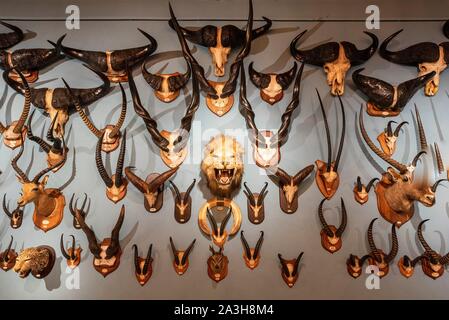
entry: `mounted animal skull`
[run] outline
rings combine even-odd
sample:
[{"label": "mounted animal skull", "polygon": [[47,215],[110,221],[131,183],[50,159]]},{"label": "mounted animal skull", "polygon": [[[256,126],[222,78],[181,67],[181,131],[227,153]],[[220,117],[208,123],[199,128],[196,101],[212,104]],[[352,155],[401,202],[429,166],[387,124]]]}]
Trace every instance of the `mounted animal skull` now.
[{"label": "mounted animal skull", "polygon": [[307,29],[293,39],[290,45],[290,51],[292,55],[296,60],[305,62],[305,63],[323,67],[324,71],[327,75],[327,82],[331,89],[331,94],[335,96],[340,96],[344,94],[346,73],[351,67],[362,64],[371,58],[375,52],[378,46],[378,40],[377,36],[370,32],[364,31],[372,40],[372,44],[365,49],[359,50],[353,43],[344,41],[339,43],[335,42],[328,42],[318,46],[309,50],[301,50],[296,48],[297,43],[307,31]]},{"label": "mounted animal skull", "polygon": [[54,249],[48,246],[39,246],[37,247],[27,248],[21,251],[17,257],[14,267],[14,271],[18,274],[20,278],[25,278],[31,273],[34,277],[38,279],[42,279],[46,277],[52,270],[56,259],[56,255]]},{"label": "mounted animal skull", "polygon": [[218,251],[215,251],[214,247],[210,246],[209,248],[212,254],[207,261],[208,270],[208,274],[209,278],[218,283],[226,277],[228,273],[228,266],[229,262],[228,257],[223,254],[223,249],[221,246]]},{"label": "mounted animal skull", "polygon": [[212,227],[212,231],[210,235],[211,235],[213,243],[219,247],[223,247],[227,239],[229,234],[226,230],[226,226],[232,214],[232,207],[228,207],[226,213],[219,226],[218,225],[217,221],[209,207],[207,207],[207,217]]},{"label": "mounted animal skull", "polygon": [[289,260],[283,259],[281,254],[279,253],[278,252],[278,257],[280,261],[281,267],[281,274],[284,281],[288,286],[290,288],[292,288],[296,282],[299,276],[298,267],[304,253],[302,251],[296,259]]},{"label": "mounted animal skull", "polygon": [[[240,104],[242,107],[247,127],[251,129],[253,148],[253,156],[257,165],[263,168],[274,167],[280,162],[280,147],[287,141],[293,113],[297,108],[299,104],[299,94],[304,63],[302,63],[299,71],[296,75],[294,87],[291,100],[281,117],[281,126],[275,135],[272,131],[259,131],[255,122],[255,114],[251,105],[246,96],[246,84],[245,71],[243,66],[241,67],[240,90]],[[296,67],[293,75],[294,76],[296,72]]]},{"label": "mounted animal skull", "polygon": [[196,241],[196,239],[193,240],[189,246],[185,251],[179,250],[175,247],[175,246],[171,236],[170,238],[170,242],[171,248],[173,255],[174,260],[173,261],[173,266],[175,270],[175,272],[179,275],[183,275],[187,270],[189,266],[189,259],[188,259],[191,252]]},{"label": "mounted animal skull", "polygon": [[247,205],[248,217],[250,221],[254,224],[259,224],[263,222],[265,215],[264,200],[268,192],[266,190],[268,186],[268,182],[265,182],[264,186],[260,192],[261,193],[253,193],[248,187],[246,182],[244,182],[244,186],[246,190],[243,191],[247,198]]},{"label": "mounted animal skull", "polygon": [[432,186],[423,181],[422,183],[414,181],[414,171],[420,156],[426,152],[422,151],[417,154],[410,165],[402,164],[388,156],[373,143],[365,129],[363,121],[363,104],[360,109],[359,120],[359,125],[361,134],[365,142],[374,153],[383,160],[392,166],[388,168],[386,172],[382,174],[380,182],[376,184],[375,190],[377,198],[378,209],[383,218],[399,227],[410,219],[414,213],[414,204],[417,201],[428,207],[435,205],[435,195],[438,185],[447,179],[443,179],[436,181]]},{"label": "mounted animal skull", "polygon": [[21,146],[20,152],[12,159],[11,164],[13,168],[17,173],[17,177],[22,186],[21,197],[17,200],[17,204],[21,207],[23,207],[27,204],[33,202],[35,206],[33,217],[34,224],[45,232],[49,231],[58,225],[62,221],[65,204],[65,200],[64,196],[60,190],[55,188],[46,188],[46,186],[49,176],[45,175],[62,164],[61,163],[65,160],[65,153],[62,160],[59,162],[38,172],[32,180],[20,169],[17,163],[23,153],[24,147],[24,143]]},{"label": "mounted animal skull", "polygon": [[148,281],[151,277],[153,272],[152,267],[153,258],[151,257],[152,253],[152,249],[153,245],[151,243],[148,250],[147,255],[145,258],[141,258],[138,254],[138,248],[136,244],[134,244],[132,248],[133,248],[134,252],[134,261],[135,275],[136,279],[141,286],[144,286]]},{"label": "mounted animal skull", "polygon": [[121,91],[122,97],[122,101],[121,112],[118,120],[116,124],[110,124],[106,125],[103,129],[99,130],[90,120],[84,111],[84,108],[80,104],[80,99],[76,96],[74,94],[68,84],[62,79],[65,85],[68,90],[71,97],[72,101],[74,101],[75,108],[78,113],[85,124],[90,131],[98,138],[102,137],[101,150],[107,153],[109,153],[117,149],[120,144],[121,133],[121,129],[125,120],[126,116],[127,106],[127,101],[126,94],[120,82],[119,84]]},{"label": "mounted animal skull", "polygon": [[378,271],[377,275],[381,278],[387,275],[389,271],[389,264],[393,261],[397,254],[398,250],[398,241],[396,233],[396,226],[392,223],[392,229],[391,233],[392,239],[391,249],[387,256],[382,250],[377,248],[374,241],[372,231],[373,225],[377,218],[376,218],[371,221],[368,229],[367,234],[368,241],[370,249],[369,253],[361,258],[361,259],[356,256],[351,254],[346,263],[348,272],[354,279],[360,276],[362,272],[362,268],[365,261],[368,261],[369,265],[373,265],[377,267]]},{"label": "mounted animal skull", "polygon": [[402,29],[394,33],[384,40],[379,49],[379,54],[385,59],[391,62],[404,65],[416,66],[418,69],[418,75],[421,77],[430,73],[433,72],[432,76],[426,78],[425,93],[428,96],[433,96],[438,92],[440,80],[440,74],[446,69],[449,62],[449,42],[443,42],[438,45],[431,42],[422,42],[408,47],[399,51],[394,52],[387,49],[388,43],[404,30]]},{"label": "mounted animal skull", "polygon": [[72,242],[71,247],[66,251],[64,244],[63,234],[61,234],[60,245],[60,249],[63,256],[66,260],[68,267],[72,269],[76,268],[80,263],[81,261],[81,254],[82,250],[81,246],[75,247],[75,237],[71,234]]},{"label": "mounted animal skull", "polygon": [[249,74],[251,82],[258,88],[260,89],[260,93],[261,99],[268,103],[272,105],[280,101],[283,97],[283,91],[288,89],[288,88],[293,81],[296,74],[297,68],[297,63],[295,62],[293,67],[289,70],[283,73],[278,74],[274,73],[262,73],[254,70],[252,61],[249,66]]},{"label": "mounted animal skull", "polygon": [[360,176],[359,177],[358,175],[356,184],[353,190],[355,200],[360,204],[365,204],[368,200],[369,199],[368,195],[371,189],[375,182],[379,180],[379,178],[374,178],[370,180],[366,186],[362,184]]},{"label": "mounted animal skull", "polygon": [[[17,74],[16,69],[22,72],[28,83],[34,83],[39,78],[39,71],[62,59],[60,41],[56,44],[52,44],[56,47],[52,49],[37,48],[19,49],[11,52],[6,50],[0,49],[0,68],[6,71],[6,77],[10,78],[15,81],[21,81],[21,77]],[[10,69],[15,68],[15,71]]]},{"label": "mounted animal skull", "polygon": [[22,225],[23,219],[23,214],[24,214],[23,210],[18,203],[17,206],[12,212],[9,209],[9,200],[7,205],[6,200],[6,194],[4,194],[3,199],[2,206],[3,204],[3,210],[10,220],[10,226],[14,229],[18,229]]},{"label": "mounted animal skull", "polygon": [[14,249],[10,249],[12,248],[13,241],[13,237],[11,234],[11,239],[9,244],[6,250],[0,253],[0,267],[4,272],[8,271],[12,268],[13,268],[16,262],[17,254]]},{"label": "mounted animal skull", "polygon": [[61,163],[51,171],[56,172],[65,165],[66,155],[69,150],[65,143],[65,139],[53,136],[55,123],[58,115],[54,118],[47,132],[47,138],[51,143],[51,144],[47,142],[40,137],[34,135],[32,131],[32,127],[31,125],[35,110],[33,111],[28,119],[27,129],[28,127],[27,135],[28,139],[38,144],[47,155],[47,163],[48,167],[51,167],[57,163]]},{"label": "mounted animal skull", "polygon": [[343,198],[341,198],[341,220],[340,225],[338,229],[333,225],[329,225],[326,221],[323,214],[323,203],[328,199],[324,198],[320,203],[318,210],[318,214],[322,227],[322,229],[320,233],[321,237],[321,244],[324,249],[331,253],[334,253],[341,249],[342,243],[342,236],[347,224],[347,214]]},{"label": "mounted animal skull", "polygon": [[120,258],[122,253],[120,245],[119,235],[125,216],[125,206],[122,205],[118,219],[111,233],[110,238],[106,238],[99,244],[93,229],[88,227],[83,217],[76,211],[76,218],[81,226],[81,227],[87,238],[90,252],[94,255],[93,263],[94,269],[105,277],[117,269],[120,263]]},{"label": "mounted animal skull", "polygon": [[396,149],[397,138],[398,138],[401,129],[403,125],[408,124],[408,122],[404,121],[399,124],[393,132],[392,125],[392,123],[396,123],[396,121],[389,121],[387,125],[387,126],[382,133],[381,132],[377,138],[377,139],[383,152],[389,156],[393,155]]},{"label": "mounted animal skull", "polygon": [[338,169],[343,148],[345,133],[346,124],[344,108],[340,95],[338,95],[342,116],[342,127],[340,140],[338,149],[334,163],[332,160],[332,147],[329,127],[326,114],[318,90],[316,90],[318,96],[326,131],[328,159],[326,163],[320,160],[316,160],[315,163],[317,167],[315,178],[316,183],[320,191],[326,199],[332,198],[339,186],[340,179]]},{"label": "mounted animal skull", "polygon": [[144,203],[145,209],[149,212],[153,213],[158,211],[162,208],[163,202],[163,198],[164,184],[171,176],[177,172],[178,167],[171,169],[160,174],[156,173],[153,173],[147,176],[146,181],[137,176],[133,171],[134,167],[125,167],[125,173],[130,182],[143,194],[144,198]]},{"label": "mounted animal skull", "polygon": [[312,164],[300,170],[295,176],[291,176],[278,166],[274,176],[278,177],[279,196],[280,200],[280,206],[283,212],[291,214],[297,211],[298,207],[299,189],[299,185],[310,175],[314,168]]},{"label": "mounted animal skull", "polygon": [[96,69],[101,71],[108,77],[111,82],[126,82],[128,79],[126,69],[128,65],[131,68],[141,62],[147,57],[151,55],[157,48],[157,41],[150,35],[144,31],[138,28],[139,31],[148,39],[149,43],[147,46],[125,49],[101,51],[91,51],[83,50],[67,47],[62,45],[62,42],[66,35],[61,36],[58,41],[61,45],[61,51],[66,55],[84,62]]},{"label": "mounted animal skull", "polygon": [[396,86],[394,86],[382,80],[360,74],[364,69],[362,68],[353,72],[352,76],[353,82],[357,87],[361,91],[368,97],[367,108],[367,113],[372,116],[389,117],[398,116],[416,92],[430,80],[434,76],[434,72],[429,73],[407,81],[403,82]]},{"label": "mounted animal skull", "polygon": [[260,236],[256,244],[255,248],[250,248],[250,247],[244,235],[243,231],[241,231],[241,239],[244,249],[243,257],[245,262],[246,266],[252,270],[253,270],[259,265],[261,257],[260,253],[262,242],[263,244],[264,232],[262,231],[260,232]]},{"label": "mounted animal skull", "polygon": [[126,196],[127,190],[128,181],[123,175],[123,169],[124,161],[126,150],[126,129],[125,129],[122,140],[121,145],[119,156],[117,162],[115,174],[110,177],[105,168],[103,164],[101,149],[104,139],[105,132],[99,137],[96,148],[96,154],[95,156],[97,169],[102,179],[106,186],[106,195],[108,199],[115,203],[119,202]]},{"label": "mounted animal skull", "polygon": [[185,223],[189,221],[191,216],[192,203],[192,199],[190,194],[196,182],[195,178],[185,192],[181,192],[175,184],[170,180],[169,182],[175,192],[175,201],[174,214],[175,218],[178,223]]},{"label": "mounted animal skull", "polygon": [[85,206],[87,202],[87,198],[88,198],[86,193],[84,193],[84,199],[82,205],[80,209],[79,210],[77,206],[78,200],[77,198],[74,204],[74,201],[73,203],[75,194],[72,194],[72,196],[69,205],[69,209],[73,217],[73,227],[76,229],[81,229],[81,226],[76,218],[77,213],[82,216],[82,217],[85,221],[87,215],[90,208],[90,204],[91,202],[89,197],[89,203],[87,208],[85,211]]},{"label": "mounted animal skull", "polygon": [[10,24],[0,20],[0,24],[13,31],[11,32],[5,33],[1,33],[0,36],[0,50],[8,49],[8,48],[12,47],[20,42],[24,39],[24,35],[22,30],[18,27]]},{"label": "mounted animal skull", "polygon": [[25,122],[28,116],[30,110],[31,102],[31,94],[30,89],[26,80],[22,73],[18,69],[12,68],[17,72],[21,79],[24,87],[24,93],[25,99],[24,104],[20,118],[16,121],[13,121],[10,125],[4,126],[0,121],[0,133],[3,137],[3,141],[6,146],[11,149],[14,149],[20,146],[25,137],[27,131],[27,127],[25,126]]},{"label": "mounted animal skull", "polygon": [[[71,98],[71,94],[67,88],[30,88],[31,98],[31,103],[37,108],[42,110],[44,114],[49,116],[52,122],[56,117],[56,122],[54,128],[53,136],[60,138],[64,135],[65,127],[70,115],[76,112],[74,102]],[[86,65],[84,66],[97,74],[104,83],[100,86],[95,88],[81,89],[72,89],[72,94],[79,98],[79,105],[86,107],[107,94],[110,89],[110,83],[107,77],[103,75],[100,71],[95,70]],[[3,78],[8,85],[19,93],[23,94],[27,93],[23,85],[9,78],[7,72],[3,72]]]}]

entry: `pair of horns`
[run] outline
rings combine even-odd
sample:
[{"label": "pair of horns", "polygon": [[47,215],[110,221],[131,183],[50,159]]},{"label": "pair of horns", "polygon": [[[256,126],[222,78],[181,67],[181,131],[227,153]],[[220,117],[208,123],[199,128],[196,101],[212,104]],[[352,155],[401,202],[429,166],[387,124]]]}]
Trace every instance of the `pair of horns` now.
[{"label": "pair of horns", "polygon": [[390,136],[398,137],[401,129],[403,125],[408,124],[408,122],[406,121],[401,122],[396,128],[393,132],[392,125],[393,123],[397,123],[397,122],[392,120],[387,123],[386,132],[387,136],[392,137]]},{"label": "pair of horns", "polygon": [[[251,62],[248,69],[250,79],[255,86],[260,89],[267,88],[271,80],[270,74],[263,73],[256,71],[253,67],[253,62]],[[280,85],[283,90],[285,90],[289,87],[293,80],[295,76],[297,69],[297,63],[295,62],[292,68],[284,73],[276,74],[276,82]]]},{"label": "pair of horns", "polygon": [[329,226],[326,221],[323,214],[323,207],[322,209],[324,202],[328,199],[324,198],[320,203],[319,205],[318,212],[319,218],[322,225],[324,231],[328,237],[334,237],[340,238],[342,235],[346,227],[347,223],[347,213],[343,199],[342,197],[341,199],[341,209],[342,215],[340,225],[336,231],[334,235],[334,233]]},{"label": "pair of horns", "polygon": [[[126,206],[122,205],[118,219],[111,233],[110,240],[111,238],[110,244],[106,250],[106,255],[105,259],[109,259],[117,254],[120,248],[119,233],[123,223],[125,215],[125,207]],[[80,212],[75,212],[76,218],[81,226],[83,231],[86,235],[89,245],[89,249],[96,259],[101,259],[100,253],[103,252],[98,242],[95,234],[93,229],[89,228],[85,222],[83,216],[78,213]]]},{"label": "pair of horns", "polygon": [[125,173],[130,182],[142,193],[144,194],[157,192],[170,177],[177,171],[178,167],[170,169],[164,172],[159,175],[154,179],[148,183],[143,180],[132,171],[136,168],[129,166],[125,168]]},{"label": "pair of horns", "polygon": [[282,185],[291,185],[289,184],[297,185],[299,184],[313,171],[314,167],[313,165],[309,165],[303,169],[298,172],[295,176],[291,176],[285,171],[282,168],[278,167],[275,173],[275,175],[279,178]]},{"label": "pair of horns", "polygon": [[194,179],[192,183],[189,186],[183,196],[182,196],[180,191],[178,187],[176,186],[174,182],[170,180],[169,182],[170,184],[173,188],[176,194],[176,202],[181,203],[187,203],[188,200],[191,192],[196,182],[196,179]]},{"label": "pair of horns", "polygon": [[263,203],[266,196],[268,192],[266,190],[268,186],[268,182],[265,182],[264,186],[260,192],[259,195],[256,201],[254,194],[248,186],[246,182],[244,182],[244,188],[245,188],[244,192],[249,201],[252,206],[261,206]]},{"label": "pair of horns", "polygon": [[219,237],[223,235],[225,231],[227,223],[228,223],[232,214],[232,207],[228,207],[227,210],[226,214],[221,223],[219,228],[217,222],[208,205],[207,210],[207,216],[210,222],[212,227],[212,231],[213,235]]},{"label": "pair of horns", "polygon": [[321,66],[329,62],[335,61],[338,57],[340,44],[342,45],[346,56],[352,66],[366,62],[376,52],[378,45],[378,40],[377,36],[370,32],[364,31],[372,40],[372,44],[366,48],[361,50],[357,49],[353,43],[345,41],[339,43],[335,42],[329,42],[318,46],[309,50],[301,50],[296,48],[298,42],[307,31],[306,29],[294,38],[290,45],[290,51],[292,55],[296,60],[306,62],[304,63]]},{"label": "pair of horns", "polygon": [[136,244],[135,243],[132,247],[134,251],[134,262],[135,270],[136,270],[138,274],[147,274],[148,270],[148,268],[152,260],[152,250],[153,244],[150,244],[144,264],[142,268],[140,267],[138,251],[138,248]]},{"label": "pair of horns", "polygon": [[90,200],[89,198],[89,202],[86,212],[85,209],[88,198],[86,193],[84,193],[84,199],[82,203],[81,208],[78,209],[77,205],[78,203],[78,199],[77,199],[74,201],[75,194],[73,193],[71,197],[69,205],[69,209],[72,215],[72,216],[76,217],[76,212],[80,212],[84,219],[85,219],[90,207]]},{"label": "pair of horns", "polygon": [[[282,254],[278,253],[278,257],[282,267],[283,272],[286,276],[290,275],[290,272],[288,268],[288,261],[282,258]],[[305,252],[301,252],[296,259],[293,265],[293,270],[291,274],[292,277],[295,277],[298,271],[299,264],[301,260],[304,253]]]},{"label": "pair of horns", "polygon": [[[189,63],[186,59],[187,65],[187,71],[183,74],[170,75],[167,80],[168,82],[168,90],[171,92],[177,92],[186,85],[190,78],[191,74],[191,68]],[[142,74],[147,83],[156,91],[162,91],[162,84],[165,78],[158,74],[150,73],[146,68],[145,63],[143,63],[141,68]]]},{"label": "pair of horns", "polygon": [[65,248],[64,243],[64,234],[61,234],[60,243],[60,248],[63,256],[68,260],[74,260],[76,259],[75,250],[75,237],[72,235],[69,236],[72,238],[71,253],[72,254],[68,254]]},{"label": "pair of horns", "polygon": [[[372,187],[373,186],[375,182],[379,180],[379,178],[374,178],[370,180],[366,187],[366,192],[369,192]],[[360,192],[363,190],[363,186],[360,175],[359,177],[358,175],[356,184],[357,186],[357,191]]]},{"label": "pair of horns", "polygon": [[9,48],[17,44],[23,40],[24,39],[24,35],[22,30],[18,27],[0,20],[0,24],[6,27],[11,30],[12,30],[12,32],[6,33],[1,33],[0,36],[0,50],[8,49]]},{"label": "pair of horns", "polygon": [[260,252],[261,246],[263,242],[264,236],[264,232],[262,231],[260,232],[260,236],[258,240],[254,249],[254,253],[252,254],[251,255],[251,250],[249,245],[244,235],[244,233],[245,232],[241,231],[241,239],[245,250],[245,254],[248,260],[255,259],[258,257]]},{"label": "pair of horns", "polygon": [[[398,241],[396,233],[396,228],[395,224],[392,224],[392,228],[391,232],[392,238],[392,242],[391,249],[389,253],[384,259],[387,264],[391,262],[396,257],[398,250]],[[376,246],[374,241],[372,229],[373,229],[373,225],[377,218],[375,218],[370,222],[367,234],[368,241],[371,252],[374,256],[377,262],[381,261],[379,260],[378,260],[380,256],[380,251]]]},{"label": "pair of horns", "polygon": [[183,266],[185,265],[190,254],[196,241],[196,239],[193,240],[186,250],[185,250],[183,255],[182,256],[181,260],[180,261],[178,254],[176,253],[180,251],[175,247],[172,237],[169,238],[172,251],[174,256],[176,266]]}]

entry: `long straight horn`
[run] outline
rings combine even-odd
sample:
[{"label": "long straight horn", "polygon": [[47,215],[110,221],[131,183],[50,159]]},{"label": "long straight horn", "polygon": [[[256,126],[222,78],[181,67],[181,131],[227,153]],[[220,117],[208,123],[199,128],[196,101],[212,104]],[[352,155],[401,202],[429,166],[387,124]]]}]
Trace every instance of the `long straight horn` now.
[{"label": "long straight horn", "polygon": [[266,191],[266,190],[268,186],[268,182],[265,182],[264,186],[260,192],[258,197],[257,199],[257,203],[258,205],[262,205],[265,198],[268,193],[268,191]]},{"label": "long straight horn", "polygon": [[340,238],[342,235],[346,227],[347,223],[347,213],[343,198],[341,198],[341,208],[342,216],[340,225],[338,229],[336,230],[335,235]]},{"label": "long straight horn", "polygon": [[217,236],[219,236],[219,230],[215,218],[210,210],[209,206],[208,208],[207,206],[207,216],[211,224],[213,234]]},{"label": "long straight horn", "polygon": [[229,221],[232,214],[232,207],[229,207],[226,215],[222,221],[220,227],[220,231],[221,235],[223,235],[226,228],[226,226],[228,222]]},{"label": "long straight horn", "polygon": [[260,236],[256,244],[254,251],[254,258],[257,258],[259,256],[261,247],[264,239],[264,231],[261,231],[260,234]]},{"label": "long straight horn", "polygon": [[64,241],[63,236],[65,235],[61,234],[60,241],[60,248],[61,252],[65,259],[66,258],[68,260],[72,259],[71,258],[71,257],[67,252],[64,245]]},{"label": "long straight horn", "polygon": [[[241,240],[244,247],[246,257],[249,259],[251,259],[251,251],[248,243],[244,235],[243,229],[240,234],[241,234]],[[254,257],[256,258],[255,254]]]},{"label": "long straight horn", "polygon": [[148,272],[148,268],[150,263],[152,259],[152,250],[153,244],[150,244],[147,254],[144,264],[143,269],[143,274],[146,274]]},{"label": "long straight horn", "polygon": [[125,129],[122,140],[121,145],[121,147],[117,163],[115,175],[115,186],[118,187],[122,186],[123,182],[123,171],[124,161],[126,150],[126,129]]},{"label": "long straight horn", "polygon": [[440,174],[444,172],[444,166],[441,154],[437,142],[434,143],[434,148],[436,159],[438,171],[439,175]]},{"label": "long straight horn", "polygon": [[338,97],[340,104],[342,115],[342,131],[339,146],[336,157],[334,168],[335,171],[337,171],[341,157],[342,152],[344,143],[345,133],[346,124],[344,108],[340,95],[338,95]]},{"label": "long straight horn", "polygon": [[244,189],[245,187],[244,193],[250,202],[250,204],[254,206],[256,204],[255,200],[254,195],[248,186],[246,182],[244,182]]},{"label": "long straight horn", "polygon": [[187,249],[185,251],[181,260],[181,265],[185,265],[186,262],[191,252],[196,241],[196,239],[194,239]]},{"label": "long straight horn", "polygon": [[122,96],[122,103],[121,112],[118,120],[116,124],[112,130],[109,135],[110,138],[116,138],[120,133],[120,131],[122,127],[126,117],[127,107],[127,99],[126,94],[121,83],[119,83],[120,88]]},{"label": "long straight horn", "polygon": [[392,261],[396,256],[398,252],[398,241],[396,231],[396,227],[394,223],[392,225],[392,240],[391,249],[389,253],[385,258],[385,261],[388,263]]},{"label": "long straight horn", "polygon": [[180,202],[182,198],[181,195],[181,194],[178,187],[172,182],[172,180],[169,181],[169,182],[175,192],[176,196],[176,201],[179,202]]},{"label": "long straight horn", "polygon": [[41,138],[37,136],[34,135],[32,131],[32,127],[31,125],[35,110],[34,109],[28,119],[27,124],[27,135],[28,139],[37,143],[44,151],[44,152],[48,154],[49,153],[51,149],[51,145],[49,144]]},{"label": "long straight horn", "polygon": [[326,171],[329,172],[331,167],[332,157],[332,150],[330,134],[329,126],[327,120],[326,114],[324,108],[320,95],[317,89],[316,90],[318,97],[323,118],[324,123],[326,132],[327,149],[328,153],[328,159],[326,165]]},{"label": "long straight horn", "polygon": [[20,134],[28,116],[30,110],[31,104],[31,92],[30,88],[26,79],[20,71],[19,69],[13,68],[19,75],[21,79],[23,87],[24,87],[24,96],[25,100],[22,112],[20,117],[16,125],[13,130],[14,133],[19,134]]},{"label": "long straight horn", "polygon": [[137,245],[135,244],[133,244],[132,248],[134,251],[134,262],[135,270],[137,273],[141,273],[139,260],[138,249]]},{"label": "long straight horn", "polygon": [[125,207],[123,204],[120,211],[119,217],[111,233],[111,242],[107,249],[106,250],[106,258],[110,258],[114,256],[116,254],[120,247],[119,236],[120,230],[122,226],[124,220],[125,214]]},{"label": "long straight horn", "polygon": [[174,257],[175,263],[175,264],[179,266],[180,264],[179,256],[178,256],[176,247],[175,246],[172,238],[171,236],[169,237],[171,249]]},{"label": "long straight horn", "polygon": [[184,195],[184,200],[186,203],[188,199],[192,190],[195,185],[196,181],[196,179],[194,179],[187,189]]},{"label": "long straight horn", "polygon": [[114,185],[112,180],[106,171],[106,170],[103,164],[101,148],[103,137],[105,133],[103,132],[101,136],[98,140],[96,148],[96,153],[95,157],[96,161],[96,165],[99,173],[102,179],[107,187],[110,188]]},{"label": "long straight horn", "polygon": [[299,264],[301,260],[304,253],[305,252],[301,252],[298,256],[296,260],[295,261],[292,274],[293,277],[296,276],[296,275],[298,271]]},{"label": "long straight horn", "polygon": [[100,254],[102,250],[101,249],[97,241],[97,239],[93,230],[87,226],[87,225],[84,220],[84,217],[77,211],[75,211],[75,216],[82,229],[86,236],[88,240],[89,245],[89,249],[91,252],[95,257],[95,258],[100,259]]},{"label": "long straight horn", "polygon": [[176,167],[164,172],[158,176],[153,180],[151,182],[149,186],[149,191],[151,192],[155,192],[172,176],[177,172],[178,167]]},{"label": "long straight horn", "polygon": [[318,209],[318,215],[322,226],[324,231],[328,237],[333,237],[334,235],[334,234],[327,223],[324,217],[323,212],[323,204],[326,200],[326,198],[324,198],[320,203]]},{"label": "long straight horn", "polygon": [[421,150],[426,150],[428,147],[426,136],[423,124],[417,107],[415,103],[415,112],[418,129],[420,145]]},{"label": "long straight horn", "polygon": [[21,170],[17,164],[18,159],[19,160],[23,153],[24,147],[24,145],[23,140],[21,146],[19,153],[12,159],[11,164],[11,165],[16,172],[19,176],[24,182],[30,182],[30,181],[26,174]]}]

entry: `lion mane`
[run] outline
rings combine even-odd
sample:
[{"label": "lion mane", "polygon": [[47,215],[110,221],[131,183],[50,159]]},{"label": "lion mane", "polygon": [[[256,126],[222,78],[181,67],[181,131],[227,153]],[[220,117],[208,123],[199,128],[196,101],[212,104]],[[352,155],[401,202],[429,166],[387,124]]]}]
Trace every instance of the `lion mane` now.
[{"label": "lion mane", "polygon": [[50,254],[48,250],[40,248],[26,248],[20,252],[18,256],[14,267],[14,271],[20,273],[20,275],[26,276],[31,272],[34,274],[38,274],[48,265],[50,258]]}]

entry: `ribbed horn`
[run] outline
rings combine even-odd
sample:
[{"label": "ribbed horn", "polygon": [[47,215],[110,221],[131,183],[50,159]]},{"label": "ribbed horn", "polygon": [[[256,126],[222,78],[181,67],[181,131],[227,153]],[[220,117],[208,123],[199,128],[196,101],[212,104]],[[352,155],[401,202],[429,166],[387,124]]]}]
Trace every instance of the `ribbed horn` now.
[{"label": "ribbed horn", "polygon": [[95,153],[96,164],[98,171],[102,179],[107,187],[110,188],[113,186],[113,182],[109,175],[108,174],[103,164],[101,149],[101,147],[104,134],[104,131],[98,140],[96,148],[96,155]]},{"label": "ribbed horn", "polygon": [[367,235],[369,245],[371,252],[376,258],[377,261],[377,256],[379,255],[379,251],[376,246],[374,241],[373,234],[373,230],[372,232],[374,222],[378,219],[376,218],[374,218],[370,223],[368,228]]},{"label": "ribbed horn", "polygon": [[430,219],[424,219],[418,226],[417,233],[418,239],[425,250],[425,252],[431,256],[435,261],[438,261],[440,257],[438,253],[433,250],[428,244],[424,238],[423,234],[422,233],[422,225]]},{"label": "ribbed horn", "polygon": [[121,112],[118,120],[114,127],[111,131],[109,135],[110,138],[116,138],[119,134],[120,136],[120,131],[122,127],[126,117],[127,107],[127,99],[126,94],[121,83],[119,83],[120,88],[122,96],[122,101]]},{"label": "ribbed horn", "polygon": [[431,188],[432,192],[436,192],[437,188],[441,182],[448,181],[447,179],[442,179],[438,180],[433,184]]},{"label": "ribbed horn", "polygon": [[385,262],[388,263],[392,261],[396,256],[398,252],[398,241],[396,231],[396,226],[393,222],[391,231],[392,235],[392,240],[391,249],[389,253],[385,258]]},{"label": "ribbed horn", "polygon": [[361,181],[361,177],[359,176],[357,176],[356,184],[357,190],[358,192],[362,192],[363,185]]},{"label": "ribbed horn", "polygon": [[434,148],[436,159],[438,171],[439,175],[440,174],[444,172],[444,166],[440,150],[438,145],[436,141],[434,144]]},{"label": "ribbed horn", "polygon": [[12,159],[11,164],[11,165],[16,172],[19,176],[24,182],[30,182],[30,181],[26,174],[21,170],[17,164],[18,159],[19,160],[23,153],[24,147],[24,145],[23,140],[22,142],[19,153]]},{"label": "ribbed horn", "polygon": [[124,161],[126,150],[126,135],[127,133],[125,128],[125,130],[122,139],[121,146],[116,168],[115,177],[115,186],[118,187],[122,186],[123,182],[123,171]]},{"label": "ribbed horn", "polygon": [[416,104],[414,105],[415,109],[416,121],[417,121],[419,137],[420,145],[421,150],[427,150],[428,146],[425,132],[423,124]]},{"label": "ribbed horn", "polygon": [[101,259],[100,254],[102,250],[101,249],[97,241],[97,239],[94,232],[91,228],[89,228],[85,222],[83,217],[77,212],[75,212],[75,216],[80,225],[88,240],[89,245],[89,249],[94,256],[98,259]]},{"label": "ribbed horn", "polygon": [[24,90],[24,97],[25,99],[23,109],[20,117],[16,125],[13,130],[14,133],[19,134],[20,134],[28,116],[30,110],[31,104],[31,92],[30,88],[26,79],[20,71],[19,69],[13,68],[19,75],[21,79]]}]

